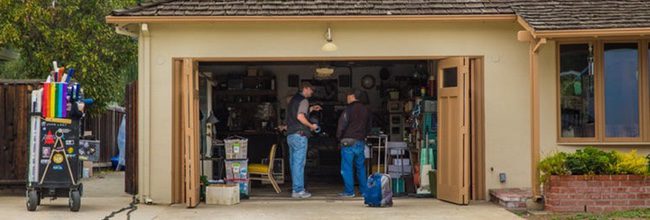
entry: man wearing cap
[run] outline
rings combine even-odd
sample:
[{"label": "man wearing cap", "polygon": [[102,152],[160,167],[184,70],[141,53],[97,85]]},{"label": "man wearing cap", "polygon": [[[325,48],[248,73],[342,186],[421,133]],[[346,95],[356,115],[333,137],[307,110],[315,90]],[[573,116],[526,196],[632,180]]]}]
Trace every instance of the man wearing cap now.
[{"label": "man wearing cap", "polygon": [[355,196],[354,185],[354,169],[359,183],[359,190],[362,195],[367,191],[366,178],[365,157],[364,153],[365,147],[365,138],[370,131],[371,127],[371,112],[360,100],[363,96],[364,92],[360,90],[354,90],[347,93],[347,106],[341,115],[339,119],[337,131],[337,137],[341,142],[341,173],[344,183],[344,191],[338,195],[342,197],[350,198]]},{"label": "man wearing cap", "polygon": [[309,121],[309,113],[313,111],[320,111],[321,107],[317,105],[310,107],[308,99],[314,94],[313,86],[307,82],[303,82],[298,93],[293,96],[289,101],[287,111],[287,141],[290,148],[290,167],[291,171],[293,192],[292,195],[293,198],[308,198],[312,195],[306,191],[304,185],[304,170],[306,159],[308,143],[308,138],[312,135],[312,131],[319,129],[318,125]]}]

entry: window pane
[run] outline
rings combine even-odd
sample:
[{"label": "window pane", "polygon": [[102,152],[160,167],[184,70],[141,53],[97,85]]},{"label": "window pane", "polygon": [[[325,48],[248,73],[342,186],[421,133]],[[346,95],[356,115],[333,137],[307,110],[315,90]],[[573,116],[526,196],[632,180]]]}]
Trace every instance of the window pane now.
[{"label": "window pane", "polygon": [[457,74],[458,72],[457,67],[453,67],[451,68],[447,68],[443,70],[443,87],[457,87],[457,82],[458,78]]},{"label": "window pane", "polygon": [[560,85],[561,137],[595,137],[594,97],[594,75],[592,70],[593,58],[588,44],[573,44],[569,45],[560,45]]},{"label": "window pane", "polygon": [[638,49],[636,43],[610,43],[605,45],[604,52],[604,67],[605,101],[605,133],[607,137],[638,137],[640,132],[639,129],[639,118],[638,57]]}]

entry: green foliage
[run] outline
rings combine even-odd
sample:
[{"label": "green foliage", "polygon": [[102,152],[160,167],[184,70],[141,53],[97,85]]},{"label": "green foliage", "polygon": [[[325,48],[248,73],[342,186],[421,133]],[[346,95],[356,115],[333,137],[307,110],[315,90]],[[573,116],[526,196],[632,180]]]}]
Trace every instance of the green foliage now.
[{"label": "green foliage", "polygon": [[608,174],[612,174],[611,169],[611,164],[615,164],[617,159],[615,153],[611,152],[605,152],[601,150],[597,149],[593,147],[586,147],[586,148],[579,150],[572,154],[569,154],[566,159],[566,166],[572,175],[582,175],[587,174],[591,175]]},{"label": "green foliage", "polygon": [[637,154],[637,150],[633,150],[628,153],[617,152],[613,152],[617,159],[617,162],[614,164],[612,164],[610,169],[613,173],[620,174],[627,174],[644,175],[648,173],[648,160],[647,158]]},{"label": "green foliage", "polygon": [[590,146],[572,153],[558,152],[552,154],[540,161],[539,166],[541,183],[547,181],[549,176],[554,175],[623,175],[627,174],[638,175],[650,175],[650,155],[645,157],[638,155],[636,149],[626,153],[616,151],[606,152]]},{"label": "green foliage", "polygon": [[646,160],[648,161],[647,165],[649,173],[650,171],[650,154],[649,154],[647,155],[646,156]]},{"label": "green foliage", "polygon": [[539,169],[541,172],[541,179],[540,177],[541,182],[546,182],[549,176],[554,175],[569,175],[570,173],[566,166],[566,159],[568,154],[563,152],[557,152],[548,157],[544,158],[539,164]]},{"label": "green foliage", "polygon": [[105,23],[105,16],[109,14],[111,10],[133,4],[137,0],[59,0],[53,5],[51,0],[0,0],[0,47],[7,47],[15,49],[20,55],[20,60],[3,69],[16,73],[0,75],[0,77],[27,78],[36,78],[45,79],[52,68],[51,63],[55,61],[77,70],[76,79],[83,85],[86,96],[96,99],[98,109],[103,109],[107,103],[114,101],[119,102],[123,95],[123,88],[128,70],[137,63],[137,44],[135,39],[117,34],[112,26]]}]

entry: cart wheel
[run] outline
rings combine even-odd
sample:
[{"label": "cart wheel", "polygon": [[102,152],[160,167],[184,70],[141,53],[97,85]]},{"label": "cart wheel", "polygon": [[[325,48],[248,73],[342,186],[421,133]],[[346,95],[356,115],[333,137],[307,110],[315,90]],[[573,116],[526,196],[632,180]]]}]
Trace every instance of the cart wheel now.
[{"label": "cart wheel", "polygon": [[34,190],[28,190],[27,193],[27,199],[26,206],[28,211],[35,211],[37,207],[39,202],[38,200],[39,200],[37,192]]},{"label": "cart wheel", "polygon": [[83,188],[83,184],[81,182],[79,185],[78,191],[80,192],[80,196],[82,197],[84,192]]},{"label": "cart wheel", "polygon": [[72,190],[70,191],[69,202],[69,206],[71,211],[75,212],[79,211],[80,207],[81,199],[80,192],[77,190]]}]

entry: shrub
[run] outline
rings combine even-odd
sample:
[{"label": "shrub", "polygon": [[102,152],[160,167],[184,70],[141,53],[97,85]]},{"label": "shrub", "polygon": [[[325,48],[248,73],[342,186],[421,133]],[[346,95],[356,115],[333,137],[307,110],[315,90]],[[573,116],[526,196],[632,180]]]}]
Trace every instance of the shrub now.
[{"label": "shrub", "polygon": [[557,152],[539,162],[539,169],[541,174],[540,181],[542,182],[546,182],[549,176],[554,175],[569,175],[570,173],[566,166],[566,159],[568,154],[564,152]]},{"label": "shrub", "polygon": [[614,151],[606,152],[593,147],[586,147],[573,153],[557,152],[552,154],[540,161],[539,165],[540,177],[541,182],[547,181],[549,176],[554,175],[617,175],[621,174],[644,175],[650,175],[650,155],[644,156],[638,155],[636,150],[625,153]]},{"label": "shrub", "polygon": [[647,158],[637,154],[637,150],[633,150],[628,153],[617,152],[613,152],[617,159],[616,163],[611,165],[610,170],[615,174],[625,174],[646,175],[648,172],[648,160]]},{"label": "shrub", "polygon": [[647,156],[646,154],[646,159],[648,162],[647,166],[648,168],[649,173],[650,171],[650,154],[648,154]]},{"label": "shrub", "polygon": [[611,165],[616,164],[617,158],[614,152],[607,152],[597,149],[593,147],[587,147],[579,151],[578,149],[574,154],[569,154],[566,159],[566,166],[572,175],[584,175],[586,174],[591,175],[610,174],[614,174],[611,170]]}]

